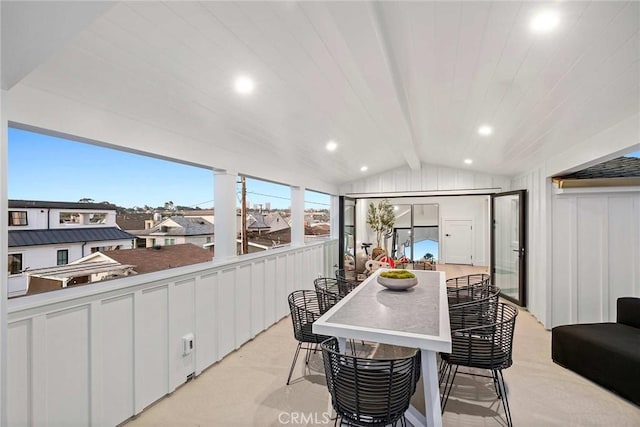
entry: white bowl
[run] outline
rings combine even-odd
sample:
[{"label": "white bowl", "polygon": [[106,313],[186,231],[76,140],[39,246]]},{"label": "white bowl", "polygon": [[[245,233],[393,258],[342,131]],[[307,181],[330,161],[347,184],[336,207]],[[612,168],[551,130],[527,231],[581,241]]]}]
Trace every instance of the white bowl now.
[{"label": "white bowl", "polygon": [[416,277],[412,278],[398,279],[390,278],[386,278],[378,275],[377,279],[378,283],[387,288],[391,290],[405,290],[417,285],[418,281]]}]

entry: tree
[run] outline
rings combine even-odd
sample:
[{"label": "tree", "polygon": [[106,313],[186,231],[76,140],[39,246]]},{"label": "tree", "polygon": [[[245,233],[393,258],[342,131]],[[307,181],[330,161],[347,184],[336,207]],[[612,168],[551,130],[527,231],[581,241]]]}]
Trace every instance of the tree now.
[{"label": "tree", "polygon": [[366,222],[376,234],[377,247],[381,247],[382,236],[388,231],[392,229],[395,222],[395,215],[392,207],[387,199],[384,199],[377,204],[377,206],[372,202],[369,204]]},{"label": "tree", "polygon": [[166,203],[165,201],[164,208],[165,210],[169,210],[171,211],[175,209],[173,201],[167,201]]}]

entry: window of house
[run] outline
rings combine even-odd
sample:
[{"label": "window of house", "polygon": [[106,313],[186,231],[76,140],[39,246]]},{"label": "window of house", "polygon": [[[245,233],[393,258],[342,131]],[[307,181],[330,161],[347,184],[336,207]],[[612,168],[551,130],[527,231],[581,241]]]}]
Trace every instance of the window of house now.
[{"label": "window of house", "polygon": [[27,216],[27,212],[25,211],[9,211],[9,221],[8,225],[11,226],[24,226],[28,225]]},{"label": "window of house", "polygon": [[330,236],[330,231],[331,211],[330,213],[331,197],[329,194],[317,192],[309,190],[305,190],[305,216],[304,220],[305,232],[305,241],[310,241],[319,238],[325,238]]},{"label": "window of house", "polygon": [[92,224],[102,224],[106,223],[107,214],[105,213],[91,213],[89,217],[89,223]]},{"label": "window of house", "polygon": [[80,222],[80,214],[75,212],[60,212],[59,217],[59,223],[62,224],[79,224]]},{"label": "window of house", "polygon": [[57,253],[57,265],[64,265],[68,264],[69,253],[67,249],[62,249],[64,250],[58,250]]},{"label": "window of house", "polygon": [[289,186],[281,184],[248,177],[240,175],[238,180],[237,189],[237,201],[238,228],[237,232],[238,254],[254,253],[290,244],[291,238],[290,216],[291,212],[291,191]]},{"label": "window of house", "polygon": [[164,245],[175,245],[175,238],[165,238],[164,241]]},{"label": "window of house", "polygon": [[10,275],[19,274],[22,272],[22,263],[23,261],[22,254],[9,254],[8,257],[8,272]]}]

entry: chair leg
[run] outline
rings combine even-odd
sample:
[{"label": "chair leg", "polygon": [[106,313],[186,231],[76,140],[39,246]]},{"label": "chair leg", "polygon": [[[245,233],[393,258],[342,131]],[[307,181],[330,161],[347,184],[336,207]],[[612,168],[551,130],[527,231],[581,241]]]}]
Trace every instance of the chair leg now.
[{"label": "chair leg", "polygon": [[[447,367],[448,372],[443,393],[441,405],[441,412],[444,413],[444,410],[453,386],[453,383],[458,369],[458,365],[455,365],[455,369],[452,364],[448,364]],[[453,371],[453,375],[451,375],[452,369]],[[449,378],[451,379],[449,383]],[[446,388],[448,384],[448,389]]]},{"label": "chair leg", "polygon": [[507,422],[508,427],[513,427],[510,411],[504,378],[502,374],[502,370],[497,370],[498,383],[501,390],[500,389],[501,398],[505,412],[505,415]]},{"label": "chair leg", "polygon": [[497,370],[492,370],[492,374],[494,386],[496,393],[497,397],[502,399],[502,394],[501,389],[498,382],[499,381],[498,378]]},{"label": "chair leg", "polygon": [[310,348],[311,347],[307,347],[306,350],[305,364],[308,365],[310,358],[311,355]]},{"label": "chair leg", "polygon": [[298,357],[301,346],[301,344],[299,341],[298,343],[294,357],[292,363],[287,381],[287,383],[285,384],[289,385],[292,374]]},{"label": "chair leg", "polygon": [[439,376],[439,380],[438,384],[441,385],[442,385],[444,378],[446,374],[447,369],[450,365],[444,360],[441,360],[441,362],[440,366],[438,370]]}]

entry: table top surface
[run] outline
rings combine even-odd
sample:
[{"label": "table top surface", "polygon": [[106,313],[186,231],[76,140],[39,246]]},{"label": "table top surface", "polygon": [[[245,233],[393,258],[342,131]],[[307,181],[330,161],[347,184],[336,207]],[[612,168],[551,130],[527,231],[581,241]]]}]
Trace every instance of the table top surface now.
[{"label": "table top surface", "polygon": [[313,329],[315,333],[346,338],[351,338],[436,351],[450,351],[451,341],[445,278],[444,272],[416,270],[412,271],[418,279],[418,284],[409,290],[397,291],[389,290],[377,282],[378,275],[387,269],[379,269],[314,323]]}]

